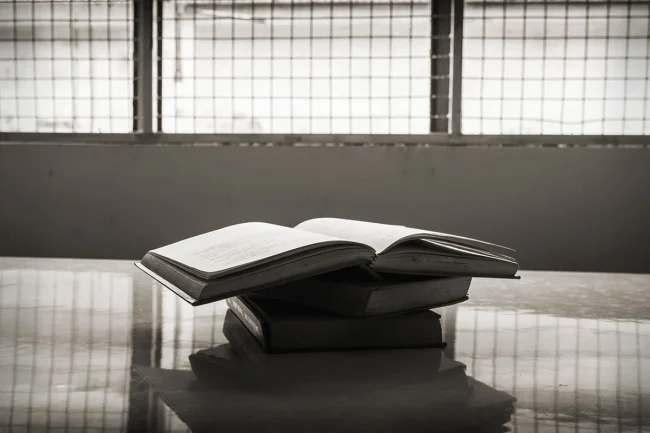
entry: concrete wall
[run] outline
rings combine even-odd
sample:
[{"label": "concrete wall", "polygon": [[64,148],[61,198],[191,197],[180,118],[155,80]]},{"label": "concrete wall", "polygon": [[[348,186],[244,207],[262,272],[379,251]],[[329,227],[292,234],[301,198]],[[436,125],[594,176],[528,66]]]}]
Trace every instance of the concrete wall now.
[{"label": "concrete wall", "polygon": [[392,223],[461,234],[513,246],[523,269],[545,269],[650,272],[650,152],[642,149],[597,149],[334,147],[232,147],[47,145],[0,145],[0,255],[112,258],[139,259],[147,250],[182,238],[238,222],[256,220],[292,225],[311,217],[333,216]]}]

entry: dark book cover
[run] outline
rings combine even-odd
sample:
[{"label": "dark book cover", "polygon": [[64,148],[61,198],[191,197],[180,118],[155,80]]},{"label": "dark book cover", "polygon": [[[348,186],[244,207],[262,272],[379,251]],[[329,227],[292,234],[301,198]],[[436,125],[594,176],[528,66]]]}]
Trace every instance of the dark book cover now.
[{"label": "dark book cover", "polygon": [[365,266],[357,266],[285,284],[275,286],[259,291],[257,295],[308,306],[321,310],[347,317],[382,316],[441,307],[465,301],[472,279],[468,277],[439,277],[380,274]]},{"label": "dark book cover", "polygon": [[244,295],[227,299],[229,308],[268,352],[309,351],[392,348],[444,347],[440,317],[437,313],[428,310],[384,317],[341,317],[304,306],[255,295]]},{"label": "dark book cover", "polygon": [[450,380],[457,384],[466,383],[465,364],[444,358],[444,348],[355,350],[270,353],[263,348],[259,341],[230,310],[226,315],[223,327],[223,333],[229,343],[194,353],[188,358],[198,377],[205,371],[208,377],[213,366],[223,366],[226,362],[234,375],[241,377],[250,377],[263,382],[268,381],[277,382],[278,377],[284,385],[292,385],[284,378],[289,377],[300,386],[313,382],[344,383],[366,375],[381,377],[384,384],[392,380],[398,383],[430,381],[433,376],[437,380]]}]

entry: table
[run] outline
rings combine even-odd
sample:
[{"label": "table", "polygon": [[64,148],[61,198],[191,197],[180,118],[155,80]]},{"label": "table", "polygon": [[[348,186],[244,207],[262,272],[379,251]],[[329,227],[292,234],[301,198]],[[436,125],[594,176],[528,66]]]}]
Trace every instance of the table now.
[{"label": "table", "polygon": [[[188,355],[227,342],[220,328],[227,308],[224,302],[193,308],[136,269],[130,261],[9,258],[0,258],[0,431],[151,431],[184,432],[189,429],[132,370],[132,365],[147,365],[176,370],[190,370]],[[521,281],[474,279],[468,302],[440,309],[447,346],[444,355],[466,364],[466,375],[517,398],[516,409],[506,428],[516,431],[557,432],[650,432],[650,275],[542,272],[521,271]],[[409,408],[400,407],[382,414],[389,421]],[[400,431],[409,431],[409,422],[400,424]],[[324,422],[335,415],[323,415]],[[300,402],[300,393],[291,397]],[[279,431],[270,426],[265,431]]]}]

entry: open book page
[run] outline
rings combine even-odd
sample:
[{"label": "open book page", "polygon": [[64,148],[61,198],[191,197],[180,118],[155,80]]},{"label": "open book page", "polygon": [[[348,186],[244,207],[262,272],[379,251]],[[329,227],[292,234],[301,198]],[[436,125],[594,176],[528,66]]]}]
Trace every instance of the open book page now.
[{"label": "open book page", "polygon": [[424,242],[435,247],[440,248],[461,254],[477,256],[495,260],[506,261],[516,263],[515,259],[506,255],[468,246],[436,239],[422,239],[422,242]]},{"label": "open book page", "polygon": [[275,256],[312,245],[327,243],[349,243],[347,241],[320,234],[303,231],[267,223],[257,223],[253,222],[234,225],[180,241],[151,251],[153,254],[163,257],[200,272],[213,276],[223,272],[240,268],[252,263],[264,262]]},{"label": "open book page", "polygon": [[448,234],[417,229],[401,226],[334,218],[317,218],[298,224],[295,228],[363,243],[373,247],[378,255],[395,244],[407,239],[426,238],[442,239],[487,249],[491,247],[508,248],[475,239]]}]

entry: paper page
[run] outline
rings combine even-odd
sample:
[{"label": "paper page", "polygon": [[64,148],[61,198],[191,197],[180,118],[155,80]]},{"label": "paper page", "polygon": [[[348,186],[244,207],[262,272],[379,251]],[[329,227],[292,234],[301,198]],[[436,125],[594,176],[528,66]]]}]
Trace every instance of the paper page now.
[{"label": "paper page", "polygon": [[456,243],[438,239],[424,239],[421,241],[429,243],[438,247],[455,251],[462,253],[485,257],[497,260],[506,261],[516,263],[514,258],[501,254],[465,245],[460,245]]},{"label": "paper page", "polygon": [[294,228],[364,243],[372,247],[379,254],[394,244],[406,238],[425,238],[430,237],[450,240],[473,245],[478,245],[484,248],[488,246],[494,246],[502,248],[508,248],[470,238],[442,233],[416,229],[401,226],[333,218],[318,218],[303,222]]},{"label": "paper page", "polygon": [[408,227],[334,218],[318,218],[303,222],[295,227],[298,229],[351,240],[369,245],[378,253],[382,252],[387,248],[396,242],[407,236],[422,232]]},{"label": "paper page", "polygon": [[328,242],[341,242],[341,240],[320,234],[307,232],[286,227],[265,223],[243,223],[217,230],[180,241],[151,251],[155,254],[167,258],[204,273],[215,274],[259,261],[306,246]]}]

